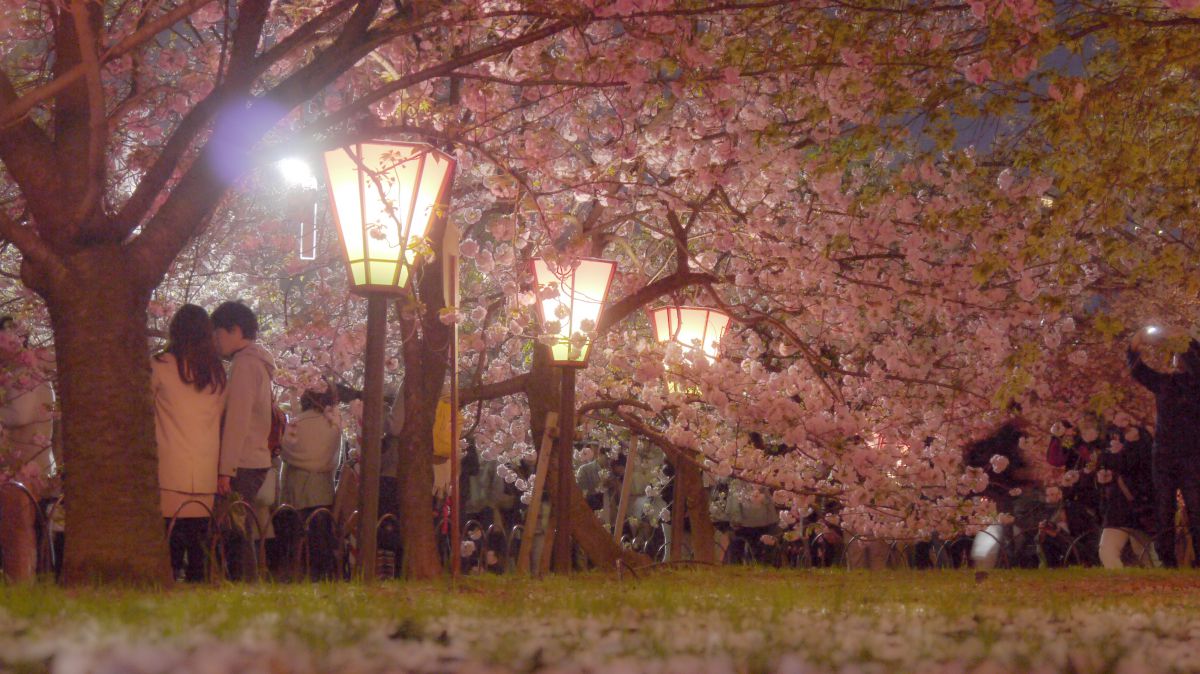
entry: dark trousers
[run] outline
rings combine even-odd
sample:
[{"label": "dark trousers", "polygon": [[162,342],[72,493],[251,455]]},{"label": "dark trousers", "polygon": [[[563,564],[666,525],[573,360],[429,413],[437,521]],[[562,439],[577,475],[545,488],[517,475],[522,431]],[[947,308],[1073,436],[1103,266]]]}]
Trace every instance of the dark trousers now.
[{"label": "dark trousers", "polygon": [[[233,527],[225,532],[224,540],[228,579],[233,580],[241,580],[255,576],[253,545],[254,541]],[[232,490],[248,503],[251,503],[265,481],[269,468],[251,469],[239,468],[231,482]],[[246,526],[247,532],[262,538],[263,532],[258,529],[256,524]],[[247,517],[252,517],[251,513],[247,512]]]},{"label": "dark trousers", "polygon": [[[336,550],[337,543],[333,519],[328,506],[307,508],[296,511],[295,516],[277,517],[275,521],[276,539],[286,552],[289,559],[294,555],[304,555],[307,550],[309,577],[313,580],[333,580],[338,578]],[[299,545],[306,535],[306,546]],[[310,525],[305,529],[306,522]],[[297,564],[302,560],[296,560]]]},{"label": "dark trousers", "polygon": [[[172,570],[175,576],[179,577],[181,572],[186,582],[201,582],[205,580],[205,565],[208,554],[206,543],[208,539],[209,527],[209,518],[205,517],[178,518],[170,534],[169,545]],[[165,526],[170,528],[170,519],[164,519]]]},{"label": "dark trousers", "polygon": [[1192,536],[1193,552],[1200,561],[1200,461],[1188,456],[1162,455],[1156,452],[1153,456],[1153,477],[1156,527],[1155,548],[1164,566],[1171,567],[1178,566],[1175,543],[1176,539],[1175,519],[1176,509],[1176,491],[1182,494],[1188,517],[1188,528]]}]

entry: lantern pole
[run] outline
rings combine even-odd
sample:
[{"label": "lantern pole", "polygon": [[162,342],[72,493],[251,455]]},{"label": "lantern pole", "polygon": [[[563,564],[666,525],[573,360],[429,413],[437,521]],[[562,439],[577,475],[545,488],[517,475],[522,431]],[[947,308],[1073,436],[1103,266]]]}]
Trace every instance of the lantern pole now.
[{"label": "lantern pole", "polygon": [[557,472],[557,488],[553,508],[557,524],[552,553],[553,568],[556,573],[570,573],[573,567],[572,558],[570,505],[571,487],[574,483],[573,464],[573,451],[575,424],[575,399],[576,367],[568,365],[560,367],[562,371],[560,403],[558,465]]},{"label": "lantern pole", "polygon": [[[451,578],[456,579],[461,575],[461,536],[460,532],[461,520],[460,506],[461,502],[460,486],[459,421],[459,384],[458,369],[459,337],[458,322],[454,321],[449,347],[450,383],[450,441],[451,445],[450,458],[450,500]],[[449,297],[454,301],[454,310],[458,311],[458,255],[451,255],[444,262],[452,268],[449,279],[450,287]],[[486,559],[482,563],[486,568]]]},{"label": "lantern pole", "polygon": [[384,348],[387,330],[386,321],[389,295],[370,291],[367,295],[367,331],[363,399],[363,445],[360,490],[359,548],[358,571],[365,583],[370,584],[377,580],[377,536],[380,484],[383,405]]}]

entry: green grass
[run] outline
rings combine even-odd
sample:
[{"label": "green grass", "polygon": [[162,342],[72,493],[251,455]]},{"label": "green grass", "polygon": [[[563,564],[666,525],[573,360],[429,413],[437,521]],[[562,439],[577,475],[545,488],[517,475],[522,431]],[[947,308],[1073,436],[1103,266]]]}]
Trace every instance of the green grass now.
[{"label": "green grass", "polygon": [[49,585],[0,586],[0,608],[11,617],[38,622],[90,618],[105,624],[154,627],[165,632],[190,629],[198,618],[217,621],[205,625],[216,631],[237,630],[247,622],[269,615],[319,613],[361,620],[418,621],[445,615],[490,616],[499,619],[534,617],[615,615],[630,612],[660,617],[718,611],[733,617],[758,617],[796,610],[821,610],[850,613],[897,605],[948,615],[970,614],[980,607],[1022,609],[1034,606],[1053,613],[1086,605],[1110,608],[1123,607],[1141,609],[1200,606],[1200,574],[1190,571],[1082,569],[992,572],[982,579],[967,571],[919,571],[849,572],[837,570],[800,571],[729,567],[717,570],[699,569],[661,570],[636,578],[588,573],[538,579],[490,576],[416,583],[386,582],[371,588],[353,584],[178,586],[170,591],[146,592],[117,589],[65,589]]},{"label": "green grass", "polygon": [[[611,649],[615,656],[657,659],[685,656],[707,658],[725,655],[741,662],[736,671],[768,671],[778,652],[797,651],[832,668],[844,659],[889,662],[889,650],[909,648],[887,642],[892,632],[935,661],[948,646],[967,639],[984,654],[1002,650],[1010,665],[1039,652],[1041,636],[1030,625],[1030,612],[1067,633],[1079,614],[1109,616],[1119,632],[1121,616],[1192,616],[1200,605],[1200,574],[1191,571],[1078,569],[1043,571],[997,571],[980,578],[970,571],[785,571],[732,567],[728,568],[661,570],[634,578],[589,573],[539,579],[488,576],[420,583],[386,583],[370,588],[352,584],[238,585],[176,588],[167,592],[0,586],[0,648],[83,629],[167,642],[202,636],[220,641],[251,633],[320,658],[360,644],[401,643],[451,645],[484,663],[523,663],[521,670],[536,670],[542,658],[564,661],[597,656],[596,649]],[[808,625],[828,622],[851,634],[858,630],[875,635],[871,643],[804,641],[814,638]],[[0,652],[0,669],[44,671],[47,662],[8,659]],[[1182,629],[1151,622],[1146,633],[1174,640]],[[1121,657],[1124,647],[1098,648],[1107,663]],[[933,624],[930,644],[920,645],[922,623]],[[678,639],[671,630],[676,623],[690,626]]]}]

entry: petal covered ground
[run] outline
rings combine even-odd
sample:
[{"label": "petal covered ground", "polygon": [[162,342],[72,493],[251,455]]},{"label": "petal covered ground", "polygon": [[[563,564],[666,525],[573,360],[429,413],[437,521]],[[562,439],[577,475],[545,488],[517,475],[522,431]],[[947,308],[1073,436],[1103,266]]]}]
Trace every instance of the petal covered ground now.
[{"label": "petal covered ground", "polygon": [[350,585],[236,586],[179,589],[168,592],[67,591],[55,588],[0,588],[0,671],[75,673],[362,672],[668,672],[813,674],[820,672],[1072,672],[1077,673],[1200,672],[1200,576],[1192,572],[1071,570],[995,572],[980,579],[970,572],[783,572],[731,569],[661,572],[635,579],[585,574],[563,579],[470,578],[451,587],[450,582],[390,584],[371,589]]}]

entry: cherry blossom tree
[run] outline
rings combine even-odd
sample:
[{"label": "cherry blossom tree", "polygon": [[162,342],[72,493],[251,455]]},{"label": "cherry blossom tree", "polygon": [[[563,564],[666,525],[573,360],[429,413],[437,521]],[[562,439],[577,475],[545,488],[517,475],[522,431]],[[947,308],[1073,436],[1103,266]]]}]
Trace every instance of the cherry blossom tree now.
[{"label": "cherry blossom tree", "polygon": [[[1195,200],[1184,139],[1195,101],[1185,60],[1195,20],[1184,2],[1149,8],[1008,0],[929,5],[774,0],[712,4],[640,0],[553,2],[205,1],[8,3],[1,26],[0,159],[4,167],[0,236],[20,254],[21,289],[43,300],[53,333],[68,471],[67,581],[166,582],[157,509],[145,331],[181,301],[245,296],[259,307],[294,388],[356,375],[360,311],[348,300],[328,229],[316,261],[297,257],[288,195],[270,172],[274,161],[370,135],[402,135],[453,150],[460,162],[451,215],[464,232],[464,306],[445,308],[435,242],[428,243],[410,296],[396,304],[395,372],[404,371],[403,524],[410,576],[438,573],[428,508],[433,414],[445,374],[449,323],[463,329],[469,427],[484,454],[513,466],[531,454],[556,396],[532,311],[528,258],[603,255],[619,260],[613,307],[597,328],[594,364],[579,378],[580,403],[589,414],[647,437],[687,470],[688,499],[698,499],[699,470],[769,486],[787,524],[809,523],[819,502],[839,502],[835,522],[859,534],[897,537],[947,534],[990,517],[988,506],[971,500],[988,476],[961,464],[960,446],[1003,419],[1010,402],[1018,401],[1039,428],[1071,406],[1130,407],[1092,369],[1112,360],[1111,339],[1146,310],[1134,294],[1154,284],[1157,307],[1193,296],[1187,211]],[[651,342],[639,309],[678,298],[724,307],[736,319],[715,364]],[[595,561],[607,566],[618,554],[578,497],[575,536]],[[662,382],[667,369],[695,384],[672,392]],[[1061,394],[1070,375],[1082,380],[1065,403]],[[1123,134],[1130,119],[1154,119]]]}]

